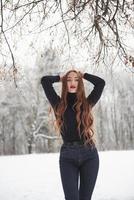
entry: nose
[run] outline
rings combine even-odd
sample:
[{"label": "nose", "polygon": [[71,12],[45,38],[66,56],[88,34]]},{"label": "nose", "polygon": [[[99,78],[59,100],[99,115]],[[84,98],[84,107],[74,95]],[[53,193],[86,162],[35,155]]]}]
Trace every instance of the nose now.
[{"label": "nose", "polygon": [[76,84],[75,80],[72,80],[71,83],[71,85],[76,85]]}]

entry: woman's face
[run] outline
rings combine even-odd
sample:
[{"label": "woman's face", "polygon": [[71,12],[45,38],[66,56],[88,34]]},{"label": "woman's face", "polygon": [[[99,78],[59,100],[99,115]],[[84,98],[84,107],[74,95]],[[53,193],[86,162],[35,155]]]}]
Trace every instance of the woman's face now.
[{"label": "woman's face", "polygon": [[77,73],[73,72],[70,72],[67,77],[67,84],[68,92],[73,93],[75,93],[77,91],[78,83],[79,79]]}]

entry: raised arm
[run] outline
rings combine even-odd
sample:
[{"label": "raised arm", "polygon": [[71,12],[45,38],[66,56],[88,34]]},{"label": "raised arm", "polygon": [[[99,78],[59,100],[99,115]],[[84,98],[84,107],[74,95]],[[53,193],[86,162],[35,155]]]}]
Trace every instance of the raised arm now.
[{"label": "raised arm", "polygon": [[47,98],[52,106],[52,107],[56,106],[60,99],[60,98],[59,94],[58,96],[54,88],[53,87],[53,83],[55,82],[59,82],[60,80],[60,76],[58,75],[53,76],[47,75],[48,76],[43,76],[41,79],[41,83]]},{"label": "raised arm", "polygon": [[87,80],[88,81],[89,81],[94,85],[94,89],[92,91],[87,97],[88,102],[92,105],[92,107],[95,105],[100,98],[105,85],[105,81],[101,78],[95,75],[90,74],[86,73],[84,73],[83,76],[83,78]]}]

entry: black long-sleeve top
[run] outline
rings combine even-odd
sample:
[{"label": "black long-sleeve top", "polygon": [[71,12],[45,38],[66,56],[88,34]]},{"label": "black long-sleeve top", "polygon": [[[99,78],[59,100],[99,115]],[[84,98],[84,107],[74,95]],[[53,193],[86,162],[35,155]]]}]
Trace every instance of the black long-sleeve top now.
[{"label": "black long-sleeve top", "polygon": [[[76,117],[76,113],[74,109],[75,108],[72,108],[76,100],[76,93],[72,93],[68,92],[67,95],[67,108],[64,113],[64,123],[62,129],[62,133],[61,133],[63,141],[67,142],[84,140],[83,136],[80,136],[80,134],[78,134]],[[60,80],[60,76],[58,75],[46,75],[48,76],[43,76],[41,79],[41,83],[47,98],[52,106],[53,107],[55,107],[60,102],[61,98],[56,92],[54,88],[53,87],[53,83],[61,81]],[[90,82],[94,85],[94,87],[90,94],[86,97],[87,101],[92,105],[92,108],[97,102],[100,98],[105,85],[105,81],[101,78],[92,74],[84,73],[83,78]]]}]

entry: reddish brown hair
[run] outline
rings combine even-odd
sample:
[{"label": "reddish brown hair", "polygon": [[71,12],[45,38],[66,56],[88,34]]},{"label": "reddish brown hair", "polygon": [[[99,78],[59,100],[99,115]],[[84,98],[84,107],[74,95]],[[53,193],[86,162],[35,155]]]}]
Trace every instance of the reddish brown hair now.
[{"label": "reddish brown hair", "polygon": [[[87,101],[85,94],[84,84],[82,78],[81,73],[75,70],[70,70],[63,76],[62,80],[62,84],[61,99],[60,103],[54,108],[55,115],[56,117],[55,124],[56,130],[57,128],[59,133],[61,131],[61,127],[63,124],[63,116],[65,111],[67,107],[67,91],[68,93],[67,84],[67,78],[70,72],[75,72],[78,76],[78,86],[76,94],[77,98],[77,100],[73,107],[75,106],[76,112],[76,118],[78,126],[77,125],[78,133],[81,134],[83,134],[85,142],[86,145],[88,143],[92,145],[95,144],[95,140],[93,137],[94,133],[93,126],[93,122],[92,107]],[[80,126],[82,122],[83,129],[82,133],[80,133]],[[82,109],[82,114],[81,111],[81,107]]]}]

